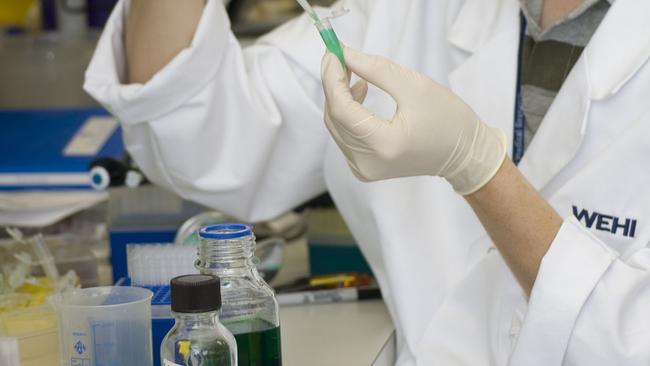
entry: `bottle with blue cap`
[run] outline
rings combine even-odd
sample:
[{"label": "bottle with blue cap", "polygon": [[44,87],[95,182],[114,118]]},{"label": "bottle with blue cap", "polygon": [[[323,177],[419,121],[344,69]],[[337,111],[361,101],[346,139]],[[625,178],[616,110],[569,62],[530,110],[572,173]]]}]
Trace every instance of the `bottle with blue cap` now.
[{"label": "bottle with blue cap", "polygon": [[199,232],[200,241],[196,266],[201,273],[218,276],[221,280],[221,288],[222,304],[220,320],[234,335],[236,340],[239,366],[282,366],[279,312],[274,290],[262,279],[255,266],[257,259],[254,254],[255,250],[255,237],[251,226],[242,224],[219,224],[202,228]]}]

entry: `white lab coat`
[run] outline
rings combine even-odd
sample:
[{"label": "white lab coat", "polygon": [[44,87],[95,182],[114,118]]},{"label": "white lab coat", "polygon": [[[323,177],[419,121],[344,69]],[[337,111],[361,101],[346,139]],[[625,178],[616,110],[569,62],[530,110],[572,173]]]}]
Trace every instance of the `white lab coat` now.
[{"label": "white lab coat", "polygon": [[[319,71],[324,48],[311,22],[304,16],[285,24],[242,52],[231,32],[221,3],[209,1],[192,44],[145,85],[123,85],[125,72],[123,29],[129,0],[122,0],[116,7],[87,72],[86,89],[122,120],[127,148],[151,180],[193,200],[250,220],[269,219],[328,189],[378,278],[399,334],[398,365],[650,365],[650,229],[650,103],[650,31],[650,1],[617,0],[566,81],[520,164],[521,171],[566,220],[544,259],[530,299],[525,296],[467,204],[440,178],[418,177],[363,184],[355,179],[323,124],[323,99]],[[352,12],[334,23],[338,34],[347,45],[390,58],[447,85],[473,107],[483,120],[512,136],[520,10],[516,0],[357,0],[344,3]],[[383,115],[392,114],[393,102],[372,88],[365,105]]]}]

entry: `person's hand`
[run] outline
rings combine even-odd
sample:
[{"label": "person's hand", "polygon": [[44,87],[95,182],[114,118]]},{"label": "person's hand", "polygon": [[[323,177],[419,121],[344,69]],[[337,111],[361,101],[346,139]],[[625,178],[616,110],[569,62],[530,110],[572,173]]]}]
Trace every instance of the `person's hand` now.
[{"label": "person's hand", "polygon": [[[380,57],[367,55],[345,47],[345,59],[348,68],[362,79],[350,89],[348,75],[335,56],[327,52],[322,63],[322,79],[326,97],[325,122],[330,132],[345,156],[355,176],[362,181],[372,181],[400,177],[426,175],[445,177],[457,192],[464,195],[477,191],[493,177],[506,156],[506,138],[501,130],[491,128],[482,122],[466,104],[449,90],[423,75],[400,66]],[[390,121],[383,120],[361,105],[367,93],[367,81],[387,92],[397,102],[397,111]]]}]

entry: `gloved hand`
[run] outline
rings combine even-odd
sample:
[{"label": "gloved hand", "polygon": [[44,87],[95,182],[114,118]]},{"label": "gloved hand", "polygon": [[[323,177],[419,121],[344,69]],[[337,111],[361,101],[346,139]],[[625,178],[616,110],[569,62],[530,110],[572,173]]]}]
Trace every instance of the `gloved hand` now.
[{"label": "gloved hand", "polygon": [[[423,75],[393,63],[381,57],[367,55],[349,48],[344,49],[347,67],[362,79],[350,89],[348,75],[335,56],[327,51],[322,64],[322,79],[326,97],[325,120],[327,127],[347,159],[348,163],[356,177],[363,181],[370,181],[409,176],[431,175],[445,177],[458,193],[464,195],[477,191],[493,177],[501,165],[506,155],[506,138],[502,131],[488,126],[458,97],[449,90]],[[393,97],[397,104],[397,110],[391,121],[383,120],[361,105],[367,93],[367,81],[380,88]]]}]

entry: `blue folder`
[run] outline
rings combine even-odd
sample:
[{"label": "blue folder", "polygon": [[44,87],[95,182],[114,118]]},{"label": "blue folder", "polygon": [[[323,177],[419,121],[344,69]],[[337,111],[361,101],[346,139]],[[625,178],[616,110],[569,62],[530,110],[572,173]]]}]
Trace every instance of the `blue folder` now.
[{"label": "blue folder", "polygon": [[72,153],[65,148],[70,146],[73,140],[82,137],[80,131],[87,131],[89,124],[96,126],[104,121],[114,127],[114,123],[104,117],[111,117],[105,109],[92,108],[86,109],[20,110],[8,110],[0,111],[0,191],[25,190],[84,190],[91,189],[88,173],[89,164],[98,157],[110,157],[119,159],[124,153],[120,126],[106,129],[105,137],[98,139],[96,151],[89,153]]}]

